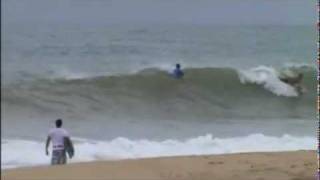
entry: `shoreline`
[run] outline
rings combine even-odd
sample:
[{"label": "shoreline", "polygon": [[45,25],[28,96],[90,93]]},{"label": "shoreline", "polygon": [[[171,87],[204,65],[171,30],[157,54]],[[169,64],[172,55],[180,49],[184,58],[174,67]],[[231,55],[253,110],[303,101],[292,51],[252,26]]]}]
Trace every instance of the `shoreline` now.
[{"label": "shoreline", "polygon": [[190,180],[193,179],[210,180],[214,179],[225,180],[233,179],[244,180],[269,180],[267,179],[276,180],[311,180],[315,179],[317,171],[317,160],[316,151],[312,150],[300,150],[298,151],[268,152],[238,153],[234,154],[212,155],[199,155],[185,156],[163,157],[136,159],[101,161],[72,163],[66,165],[54,166],[21,167],[9,169],[2,169],[1,178],[7,180],[16,179],[14,180],[25,179],[41,180],[52,179],[61,180],[76,179],[121,179],[125,180],[144,179],[155,179],[159,180],[180,179]]}]

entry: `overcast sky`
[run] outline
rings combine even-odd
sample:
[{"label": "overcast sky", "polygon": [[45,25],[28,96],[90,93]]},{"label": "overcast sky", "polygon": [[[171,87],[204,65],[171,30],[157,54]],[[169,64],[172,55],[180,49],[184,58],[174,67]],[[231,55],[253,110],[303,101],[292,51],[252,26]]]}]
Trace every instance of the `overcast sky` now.
[{"label": "overcast sky", "polygon": [[84,25],[89,24],[112,24],[117,23],[121,24],[132,23],[174,23],[197,24],[311,24],[315,24],[317,15],[316,1],[310,0],[2,0],[2,19],[4,23],[39,23],[75,23]]}]

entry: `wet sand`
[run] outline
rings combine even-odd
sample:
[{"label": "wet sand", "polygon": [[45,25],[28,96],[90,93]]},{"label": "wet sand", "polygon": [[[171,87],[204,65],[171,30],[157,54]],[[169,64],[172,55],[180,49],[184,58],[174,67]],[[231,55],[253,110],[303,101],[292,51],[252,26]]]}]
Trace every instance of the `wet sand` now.
[{"label": "wet sand", "polygon": [[151,158],[131,160],[107,161],[67,164],[69,165],[32,167],[2,170],[2,179],[7,180],[18,180],[22,179],[35,180],[74,180],[78,179],[85,180],[149,180],[235,180],[233,179],[242,180],[316,180],[317,160],[316,151],[295,151],[293,152],[252,153],[246,153],[222,155],[208,155],[194,156],[172,157]]}]

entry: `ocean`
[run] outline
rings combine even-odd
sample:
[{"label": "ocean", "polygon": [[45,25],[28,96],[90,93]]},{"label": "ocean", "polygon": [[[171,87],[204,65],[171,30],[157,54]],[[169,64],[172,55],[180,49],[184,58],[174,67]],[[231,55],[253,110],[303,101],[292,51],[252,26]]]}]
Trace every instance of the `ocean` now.
[{"label": "ocean", "polygon": [[[220,154],[244,152],[303,150],[316,150],[316,81],[316,27],[307,25],[192,25],[157,25],[56,26],[13,28],[2,30],[2,102],[2,139],[1,164],[3,168],[50,164],[50,158],[45,155],[45,141],[49,129],[53,127],[56,119],[61,118],[75,143],[75,157],[69,162],[76,162],[133,158],[185,155]],[[294,87],[282,82],[279,77],[295,77],[298,73],[302,73],[305,92],[301,96]],[[169,75],[176,63],[180,63],[185,74],[184,79],[174,79]]]}]

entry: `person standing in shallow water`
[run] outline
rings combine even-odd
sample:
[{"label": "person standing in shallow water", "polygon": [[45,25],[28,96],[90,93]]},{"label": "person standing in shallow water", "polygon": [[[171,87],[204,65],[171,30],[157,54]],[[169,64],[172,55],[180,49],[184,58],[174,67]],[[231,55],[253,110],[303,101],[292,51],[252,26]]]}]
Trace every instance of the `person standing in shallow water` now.
[{"label": "person standing in shallow water", "polygon": [[180,64],[176,64],[176,67],[173,72],[173,76],[178,79],[179,79],[183,78],[184,74],[182,70],[181,71],[181,67]]},{"label": "person standing in shallow water", "polygon": [[48,150],[50,142],[51,140],[52,142],[52,152],[51,165],[64,164],[66,164],[67,161],[66,152],[68,152],[69,157],[72,158],[74,154],[74,152],[72,142],[69,136],[69,133],[63,128],[62,127],[62,121],[61,119],[57,119],[55,123],[56,124],[56,128],[51,129],[49,132],[46,143],[46,155],[50,155]]}]

